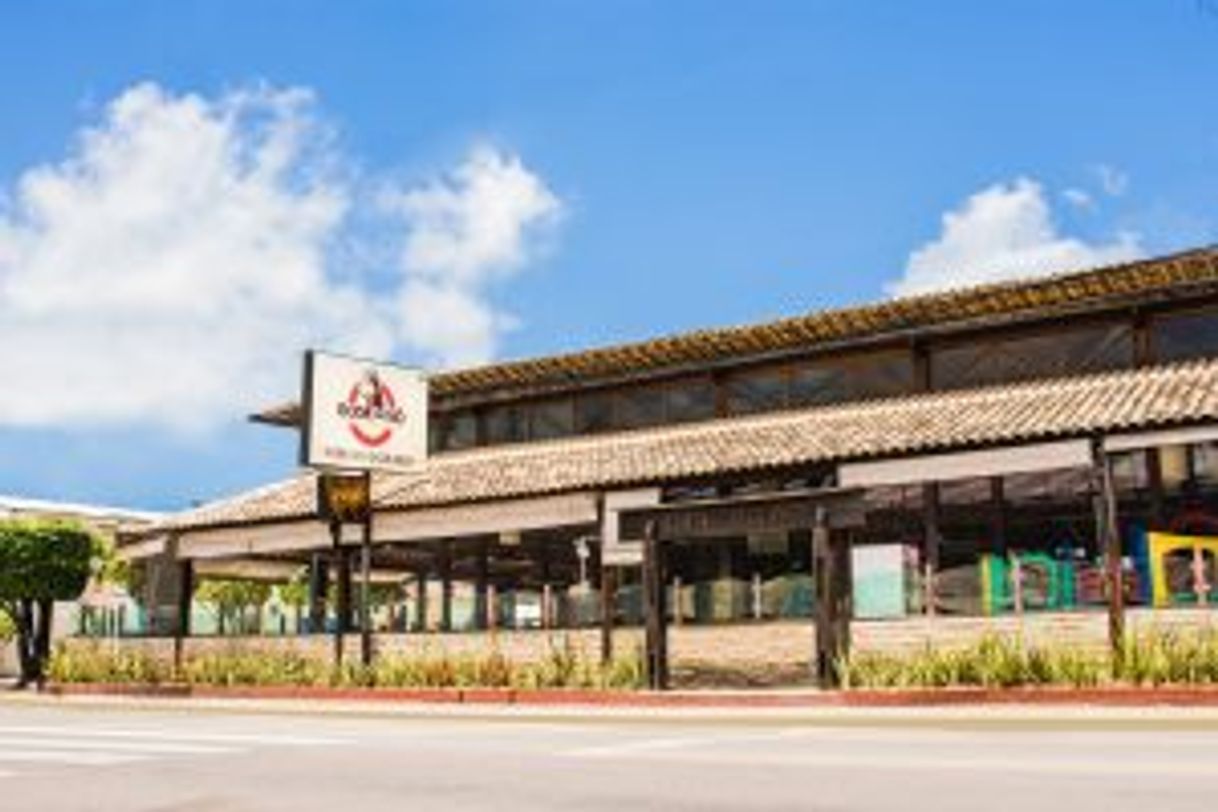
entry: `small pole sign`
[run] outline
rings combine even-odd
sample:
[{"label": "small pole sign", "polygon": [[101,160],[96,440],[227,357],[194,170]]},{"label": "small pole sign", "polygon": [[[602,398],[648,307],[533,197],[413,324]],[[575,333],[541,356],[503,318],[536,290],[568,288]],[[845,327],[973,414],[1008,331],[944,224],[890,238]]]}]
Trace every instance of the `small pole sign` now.
[{"label": "small pole sign", "polygon": [[313,468],[365,471],[404,471],[415,467],[426,459],[428,434],[427,417],[428,388],[426,379],[420,370],[311,350],[305,353],[303,384],[304,429],[301,433],[301,464]]}]

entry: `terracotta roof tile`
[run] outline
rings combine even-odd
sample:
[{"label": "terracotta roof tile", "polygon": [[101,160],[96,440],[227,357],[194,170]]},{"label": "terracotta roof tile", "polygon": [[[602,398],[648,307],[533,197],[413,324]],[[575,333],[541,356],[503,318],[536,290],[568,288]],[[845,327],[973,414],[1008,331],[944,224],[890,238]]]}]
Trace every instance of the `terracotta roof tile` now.
[{"label": "terracotta roof tile", "polygon": [[[603,435],[445,453],[432,457],[419,473],[379,476],[373,496],[379,507],[397,509],[626,486],[799,465],[894,456],[1218,420],[1218,359],[1195,363],[848,404]],[[300,517],[314,514],[316,493],[312,473],[181,513],[158,527],[162,530]]]}]

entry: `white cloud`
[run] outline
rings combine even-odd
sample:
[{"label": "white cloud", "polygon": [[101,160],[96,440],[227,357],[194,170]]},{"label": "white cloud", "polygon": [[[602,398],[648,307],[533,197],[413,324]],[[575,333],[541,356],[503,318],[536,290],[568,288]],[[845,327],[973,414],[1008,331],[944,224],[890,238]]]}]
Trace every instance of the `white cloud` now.
[{"label": "white cloud", "polygon": [[995,184],[972,195],[958,208],[943,215],[941,236],[915,250],[909,255],[904,276],[887,287],[893,295],[906,295],[959,286],[1042,275],[1068,270],[1095,267],[1136,259],[1143,254],[1139,235],[1121,232],[1108,242],[1092,242],[1059,233],[1041,184],[1027,178],[1019,178],[1013,182]]},{"label": "white cloud", "polygon": [[535,256],[562,212],[562,204],[540,179],[517,159],[488,147],[479,147],[449,176],[410,190],[389,192],[381,198],[386,208],[403,218],[408,230],[399,265],[407,280],[399,296],[400,334],[405,343],[423,350],[431,360],[447,367],[484,362],[493,357],[499,336],[516,323],[514,318],[496,309],[487,298],[494,283],[513,276]]},{"label": "white cloud", "polygon": [[[481,359],[494,352],[496,335],[509,323],[482,299],[489,279],[515,272],[532,256],[526,228],[559,203],[516,159],[480,151],[450,181],[401,192],[398,197],[408,224],[404,266],[383,291],[334,261],[334,243],[355,239],[349,225],[360,196],[307,91],[252,87],[213,98],[172,94],[151,83],[130,88],[110,103],[95,126],[83,130],[65,160],[24,171],[0,206],[0,426],[89,427],[105,423],[195,430],[216,425],[295,391],[298,353],[311,344],[382,356],[415,348],[457,358],[456,346]],[[397,220],[379,223],[378,240],[403,231]],[[401,316],[379,302],[400,300],[407,305]],[[430,300],[417,291],[434,287]]]},{"label": "white cloud", "polygon": [[1129,183],[1129,174],[1108,164],[1099,164],[1092,168],[1104,193],[1112,197],[1119,197],[1127,191]]},{"label": "white cloud", "polygon": [[1090,209],[1094,207],[1095,203],[1094,199],[1091,194],[1082,189],[1071,187],[1062,191],[1062,197],[1069,203],[1076,208],[1081,209]]}]

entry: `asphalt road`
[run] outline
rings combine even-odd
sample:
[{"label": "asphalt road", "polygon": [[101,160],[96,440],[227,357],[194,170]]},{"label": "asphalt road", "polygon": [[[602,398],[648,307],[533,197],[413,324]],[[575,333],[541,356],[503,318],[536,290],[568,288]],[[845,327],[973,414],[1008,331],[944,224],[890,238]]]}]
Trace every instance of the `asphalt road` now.
[{"label": "asphalt road", "polygon": [[1073,715],[1063,719],[1012,719],[915,712],[904,716],[834,714],[808,717],[626,719],[614,716],[467,717],[438,714],[373,718],[305,713],[283,714],[198,708],[194,710],[0,702],[0,810],[28,810],[324,810],[350,812],[381,810],[724,810],[769,809],[827,810],[1139,810],[1213,810],[1218,807],[1218,717],[1148,716],[1134,721]]}]

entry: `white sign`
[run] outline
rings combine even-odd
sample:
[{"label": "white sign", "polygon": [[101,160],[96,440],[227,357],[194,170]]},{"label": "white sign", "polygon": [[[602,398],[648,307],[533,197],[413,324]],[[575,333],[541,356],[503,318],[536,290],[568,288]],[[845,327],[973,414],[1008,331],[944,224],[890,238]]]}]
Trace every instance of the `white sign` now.
[{"label": "white sign", "polygon": [[305,421],[302,432],[301,461],[305,466],[358,470],[407,470],[426,459],[428,435],[428,383],[420,370],[310,350],[305,356],[303,404]]}]

